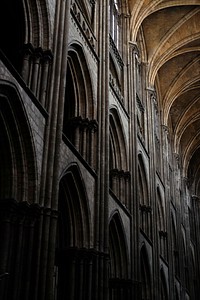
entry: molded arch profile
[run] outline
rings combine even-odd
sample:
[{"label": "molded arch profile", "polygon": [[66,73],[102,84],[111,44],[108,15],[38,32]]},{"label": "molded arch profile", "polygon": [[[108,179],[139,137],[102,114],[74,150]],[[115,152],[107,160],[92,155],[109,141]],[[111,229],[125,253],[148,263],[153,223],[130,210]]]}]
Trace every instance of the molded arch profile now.
[{"label": "molded arch profile", "polygon": [[163,204],[161,193],[159,187],[157,187],[157,199],[158,215],[158,229],[161,231],[165,231],[165,210]]},{"label": "molded arch profile", "polygon": [[174,214],[173,216],[173,212],[171,215],[171,219],[172,233],[172,242],[174,249],[177,249],[177,233],[176,220]]},{"label": "molded arch profile", "polygon": [[83,179],[79,168],[76,164],[72,164],[65,172],[60,181],[59,198],[58,205],[58,209],[60,213],[59,217],[58,236],[58,248],[75,247],[81,248],[85,247],[88,248],[90,245],[90,234],[91,230],[90,219],[90,214],[87,195]]},{"label": "molded arch profile", "polygon": [[138,157],[138,183],[139,191],[140,203],[143,204],[148,205],[149,203],[149,193],[147,177],[146,172],[145,166],[143,161],[142,154],[139,154]]},{"label": "molded arch profile", "polygon": [[140,264],[141,274],[142,292],[142,299],[151,299],[151,270],[150,266],[149,257],[145,244],[143,244],[140,251]]},{"label": "molded arch profile", "polygon": [[[67,78],[68,80],[68,76],[72,76],[72,81],[74,92],[74,107],[71,114],[73,118],[74,117],[80,116],[83,118],[95,119],[94,106],[94,96],[91,77],[88,63],[82,46],[77,43],[74,43],[69,46],[68,55],[68,63]],[[68,90],[69,86],[67,81],[66,84],[66,100],[68,100]]]},{"label": "molded arch profile", "polygon": [[64,112],[63,127],[63,131],[66,136],[72,140],[73,139],[72,134],[71,125],[77,125],[82,122],[87,121],[95,120],[96,116],[94,106],[94,95],[91,76],[90,77],[90,72],[82,46],[76,43],[74,43],[69,46],[68,55],[68,60],[66,80],[65,99]]},{"label": "molded arch profile", "polygon": [[111,268],[110,269],[110,278],[128,279],[128,264],[129,260],[128,257],[128,253],[126,237],[124,227],[120,216],[118,212],[115,212],[112,217],[109,224],[109,244]]},{"label": "molded arch profile", "polygon": [[180,300],[179,294],[179,290],[176,284],[175,287],[175,300]]},{"label": "molded arch profile", "polygon": [[0,167],[0,198],[2,199],[13,198],[19,202],[24,201],[31,203],[37,203],[37,172],[35,152],[31,130],[28,118],[22,101],[15,86],[5,82],[0,81]]},{"label": "molded arch profile", "polygon": [[123,170],[127,170],[128,166],[127,146],[126,145],[125,136],[120,116],[115,108],[111,108],[110,111],[110,162],[110,170],[114,169]]},{"label": "molded arch profile", "polygon": [[36,1],[38,0],[27,0],[29,1],[21,0],[3,0],[0,4],[0,30],[1,48],[6,56],[17,70],[21,72],[23,54],[24,48],[24,44],[32,44],[36,48],[41,47],[46,50],[50,48],[52,43],[51,38],[51,33],[48,8],[46,0]]},{"label": "molded arch profile", "polygon": [[167,280],[163,269],[162,266],[160,271],[161,283],[161,300],[168,300],[168,287]]}]

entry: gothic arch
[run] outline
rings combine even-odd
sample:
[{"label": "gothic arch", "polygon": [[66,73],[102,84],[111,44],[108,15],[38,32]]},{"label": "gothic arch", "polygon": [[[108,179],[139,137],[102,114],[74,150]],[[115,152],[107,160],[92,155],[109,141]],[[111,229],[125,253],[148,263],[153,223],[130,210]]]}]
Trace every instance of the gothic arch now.
[{"label": "gothic arch", "polygon": [[165,225],[165,210],[164,208],[162,199],[160,191],[158,186],[157,188],[157,199],[158,215],[158,227],[159,231],[164,231],[166,226]]},{"label": "gothic arch", "polygon": [[171,222],[172,238],[172,245],[173,257],[173,261],[175,273],[177,275],[179,275],[180,270],[179,269],[179,253],[178,249],[177,232],[176,219],[174,214],[172,212],[171,217]]},{"label": "gothic arch", "polygon": [[121,218],[118,212],[116,212],[112,217],[109,224],[109,240],[110,258],[111,262],[110,275],[111,278],[127,279],[128,277],[128,255],[126,238],[124,228],[122,223]]},{"label": "gothic arch", "polygon": [[129,262],[128,255],[127,242],[124,227],[120,216],[117,210],[112,216],[109,225],[109,245],[110,263],[109,290],[109,300],[115,300],[132,299],[131,296],[131,283],[129,279],[129,267],[128,269]]},{"label": "gothic arch", "polygon": [[90,283],[89,277],[91,274],[91,269],[93,257],[90,247],[91,228],[90,223],[90,211],[89,211],[87,195],[83,179],[77,164],[71,164],[67,169],[60,180],[60,184],[58,206],[59,215],[58,219],[57,236],[55,262],[55,274],[54,297],[59,300],[64,298],[75,299],[80,299],[83,293],[88,296]]},{"label": "gothic arch", "polygon": [[74,43],[69,46],[68,57],[68,62],[66,80],[65,103],[64,108],[63,131],[64,134],[70,141],[80,153],[83,157],[89,164],[95,168],[96,163],[96,159],[93,154],[93,150],[96,146],[96,132],[98,128],[98,124],[96,118],[94,107],[94,98],[92,85],[92,81],[90,76],[90,72],[88,66],[82,47],[79,45]]},{"label": "gothic arch", "polygon": [[18,202],[25,201],[29,203],[37,203],[37,183],[36,164],[35,153],[31,131],[28,119],[21,99],[15,87],[7,82],[0,82],[0,160],[0,199],[14,199]]},{"label": "gothic arch", "polygon": [[35,0],[34,1],[16,0],[3,0],[0,5],[0,28],[1,48],[6,56],[17,70],[21,72],[22,67],[22,63],[24,48],[24,44],[29,44],[36,48],[41,47],[46,50],[51,47],[50,28],[49,15],[46,0],[39,1]]},{"label": "gothic arch", "polygon": [[110,180],[110,187],[113,192],[124,205],[128,208],[130,208],[130,174],[128,170],[128,160],[127,149],[123,127],[119,114],[116,108],[112,107],[110,110],[110,114],[109,118],[110,122],[109,127],[109,158]]},{"label": "gothic arch", "polygon": [[79,169],[77,165],[74,164],[69,167],[64,174],[60,181],[59,200],[59,210],[60,214],[59,225],[60,226],[59,239],[62,247],[84,247],[88,248],[90,244],[90,216],[88,204],[87,194],[85,189],[84,182]]},{"label": "gothic arch", "polygon": [[127,151],[124,133],[122,123],[119,115],[116,109],[111,107],[110,112],[110,162],[111,160],[110,166],[110,170],[114,169],[123,170],[127,170],[128,166],[127,158]]},{"label": "gothic arch", "polygon": [[179,291],[176,283],[175,285],[175,300],[179,300],[180,299],[179,295]]},{"label": "gothic arch", "polygon": [[[69,104],[72,100],[74,103],[71,109],[71,115],[67,118],[79,117],[80,115],[83,119],[87,118],[90,119],[94,119],[94,97],[93,93],[92,82],[88,65],[82,46],[76,43],[74,43],[69,46],[68,55],[68,62],[67,79],[71,78],[70,80],[70,84],[72,83],[72,87],[68,84],[68,79],[66,85],[66,94],[65,101],[66,109]],[[70,93],[68,88],[72,88],[72,95]],[[70,100],[69,95],[71,98]]]},{"label": "gothic arch", "polygon": [[50,22],[49,9],[47,1],[45,0],[38,1],[38,0],[31,1],[31,0],[26,1],[24,0],[20,0],[23,1],[23,4],[25,12],[26,28],[26,34],[25,43],[30,43],[35,47],[41,47],[46,50],[51,48],[52,44],[51,35],[51,29]]},{"label": "gothic arch", "polygon": [[147,234],[150,239],[152,235],[152,225],[151,208],[149,196],[149,191],[147,178],[145,166],[143,161],[142,154],[139,154],[138,157],[138,193],[140,208],[140,227],[146,235]]},{"label": "gothic arch", "polygon": [[142,299],[144,300],[148,300],[152,299],[151,292],[151,271],[150,266],[148,253],[145,245],[143,245],[140,252],[140,261],[141,275],[142,293]]},{"label": "gothic arch", "polygon": [[142,154],[139,154],[138,157],[138,180],[139,192],[140,204],[145,205],[149,205],[149,198],[148,183],[147,178],[146,171],[144,163],[142,156]]},{"label": "gothic arch", "polygon": [[167,255],[167,239],[166,224],[166,220],[165,211],[164,202],[162,198],[159,186],[157,188],[157,215],[158,233],[159,237],[158,241],[159,243],[159,247],[160,255],[162,255],[164,257],[168,256]]},{"label": "gothic arch", "polygon": [[166,277],[163,269],[162,267],[160,271],[161,283],[161,300],[168,300],[168,287]]}]

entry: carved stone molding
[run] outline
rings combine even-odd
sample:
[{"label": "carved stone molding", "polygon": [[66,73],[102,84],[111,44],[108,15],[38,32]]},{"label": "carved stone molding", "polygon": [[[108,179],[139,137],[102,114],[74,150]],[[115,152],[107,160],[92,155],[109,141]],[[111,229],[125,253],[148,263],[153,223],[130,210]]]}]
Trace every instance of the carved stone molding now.
[{"label": "carved stone molding", "polygon": [[124,64],[122,59],[116,46],[111,36],[112,35],[109,35],[110,49],[111,52],[114,56],[115,57],[118,64],[121,69],[123,68]]},{"label": "carved stone molding", "polygon": [[142,212],[151,213],[152,209],[151,206],[145,205],[140,204],[140,209]]},{"label": "carved stone molding", "polygon": [[[78,6],[76,2],[77,1],[72,0],[71,3],[71,11],[74,18],[78,24],[80,29],[82,33],[83,32],[85,37],[89,43],[92,47],[93,48],[95,48],[96,40],[93,32],[88,22],[85,18]],[[93,0],[90,2],[92,6],[93,5],[95,4],[95,1]]]},{"label": "carved stone molding", "polygon": [[200,201],[200,197],[199,197],[196,195],[192,195],[191,197],[192,201]]}]

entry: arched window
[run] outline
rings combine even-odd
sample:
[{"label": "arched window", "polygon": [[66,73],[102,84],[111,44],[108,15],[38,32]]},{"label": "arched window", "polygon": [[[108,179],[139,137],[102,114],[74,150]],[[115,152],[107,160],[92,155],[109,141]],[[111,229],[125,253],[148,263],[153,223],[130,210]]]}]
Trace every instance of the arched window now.
[{"label": "arched window", "polygon": [[168,288],[166,279],[165,274],[163,269],[161,268],[160,274],[161,278],[161,300],[168,300]]},{"label": "arched window", "polygon": [[12,1],[14,0],[2,0],[0,7],[0,48],[6,56],[7,58],[18,71],[21,71],[22,63],[22,51],[25,38],[25,19],[22,1],[18,0]]},{"label": "arched window", "polygon": [[142,300],[150,300],[151,298],[151,274],[149,260],[148,254],[145,246],[142,246],[140,256],[141,277],[142,289]]},{"label": "arched window", "polygon": [[57,240],[54,271],[55,270],[54,279],[54,299],[60,300],[61,299],[82,299],[80,294],[85,294],[87,299],[90,297],[91,289],[90,291],[91,283],[91,267],[93,258],[91,252],[89,251],[90,237],[90,215],[87,196],[82,176],[77,165],[71,165],[66,171],[60,182],[59,191],[58,209],[59,211],[57,233]]},{"label": "arched window", "polygon": [[129,200],[130,192],[130,174],[127,169],[128,167],[127,154],[127,150],[124,132],[122,123],[119,115],[116,109],[111,108],[110,113],[110,137],[109,135],[110,143],[110,166],[109,164],[110,172],[110,187],[113,192],[118,199],[128,208],[130,207],[130,198]]},{"label": "arched window", "polygon": [[164,205],[159,188],[157,186],[157,216],[159,239],[159,247],[160,255],[162,255],[166,260],[167,258],[167,236],[165,220],[165,209]]},{"label": "arched window", "polygon": [[152,235],[152,228],[151,211],[151,207],[149,199],[149,193],[147,177],[146,171],[143,159],[141,154],[139,154],[138,157],[138,194],[140,205],[140,227],[145,234],[151,239]]},{"label": "arched window", "polygon": [[128,260],[127,247],[125,233],[124,228],[122,224],[121,219],[118,213],[115,213],[110,222],[109,227],[109,240],[110,262],[110,279],[109,283],[110,291],[110,300],[122,300],[127,299],[127,300],[131,299],[131,288],[130,281],[128,281]]},{"label": "arched window", "polygon": [[112,38],[115,43],[116,47],[119,48],[119,37],[120,33],[119,22],[119,1],[117,0],[110,0],[110,34]]},{"label": "arched window", "polygon": [[96,142],[96,133],[98,125],[96,119],[94,119],[94,99],[93,94],[92,83],[88,66],[82,47],[76,44],[70,46],[68,54],[68,61],[66,81],[65,100],[64,110],[63,129],[63,133],[79,152],[82,156],[91,166],[95,168],[96,159],[92,150],[95,148]]},{"label": "arched window", "polygon": [[172,241],[173,257],[173,261],[175,273],[178,277],[180,275],[179,258],[179,254],[177,241],[177,237],[176,222],[175,215],[174,217],[172,213],[171,218],[172,234]]}]

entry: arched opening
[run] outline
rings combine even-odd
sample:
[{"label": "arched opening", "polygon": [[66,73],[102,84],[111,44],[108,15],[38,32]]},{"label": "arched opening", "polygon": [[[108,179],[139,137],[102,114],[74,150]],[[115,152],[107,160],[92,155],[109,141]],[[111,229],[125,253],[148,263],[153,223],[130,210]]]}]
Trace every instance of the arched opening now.
[{"label": "arched opening", "polygon": [[177,285],[175,285],[175,300],[179,300],[180,299],[179,295],[179,291],[178,290]]},{"label": "arched opening", "polygon": [[2,0],[0,6],[0,47],[3,52],[15,68],[21,72],[23,52],[22,54],[23,47],[25,40],[25,20],[23,4],[22,0]]},{"label": "arched opening", "polygon": [[180,275],[180,270],[179,259],[179,255],[177,239],[176,222],[175,218],[172,213],[171,218],[172,234],[172,242],[173,258],[173,262],[175,274],[178,276]]},{"label": "arched opening", "polygon": [[16,200],[18,202],[26,201],[30,203],[36,203],[37,187],[36,162],[35,158],[34,147],[28,119],[25,112],[20,98],[15,88],[5,84],[0,84],[0,158],[0,182],[1,186],[0,193],[0,199],[6,199],[11,198]]},{"label": "arched opening", "polygon": [[166,279],[164,272],[164,271],[162,268],[160,272],[161,278],[161,300],[168,300],[168,289]]},{"label": "arched opening", "polygon": [[[37,184],[36,161],[32,135],[29,125],[29,122],[20,97],[15,87],[2,82],[0,82],[0,213],[0,234],[1,238],[0,249],[0,275],[8,274],[1,283],[0,292],[0,299],[25,299],[25,294],[30,296],[30,289],[34,283],[34,273],[35,267],[32,262],[35,258],[35,254],[33,250],[37,239],[34,234],[37,226],[37,219],[39,211],[37,204]],[[34,244],[33,248],[29,247]]]},{"label": "arched opening", "polygon": [[109,227],[109,242],[110,264],[110,279],[109,283],[110,291],[110,300],[117,300],[130,299],[131,295],[131,285],[128,279],[128,260],[127,247],[125,235],[122,223],[118,213],[115,213],[110,222]]},{"label": "arched opening", "polygon": [[[54,298],[58,300],[63,299],[87,299],[91,292],[93,265],[93,254],[89,251],[90,243],[90,217],[87,196],[82,177],[77,166],[75,165],[69,167],[60,181],[59,198],[59,204],[58,208],[59,212],[58,222],[57,239],[55,262]],[[82,298],[84,294],[86,298]]]},{"label": "arched opening", "polygon": [[148,184],[146,174],[146,172],[142,156],[140,153],[138,156],[138,180],[139,192],[139,196],[140,204],[148,206],[149,204],[148,188]]},{"label": "arched opening", "polygon": [[149,260],[148,254],[145,246],[143,245],[141,249],[140,255],[140,259],[141,277],[141,281],[142,287],[141,285],[142,293],[142,300],[148,300],[152,299],[151,292],[151,274]]},{"label": "arched opening", "polygon": [[118,199],[129,208],[130,206],[130,202],[129,198],[130,192],[130,174],[127,169],[128,168],[127,155],[126,143],[122,125],[119,115],[116,109],[112,108],[110,111],[110,130],[109,128],[110,134],[109,138],[110,140],[109,148],[110,154],[109,158],[110,180],[110,187],[113,192]]},{"label": "arched opening", "polygon": [[159,240],[159,253],[165,258],[167,258],[167,235],[165,221],[165,211],[164,204],[162,200],[161,194],[159,189],[157,186],[157,216]]},{"label": "arched opening", "polygon": [[150,239],[152,235],[151,212],[151,208],[149,198],[148,184],[147,179],[146,172],[142,156],[140,153],[138,156],[138,194],[140,206],[140,227],[143,231],[144,233],[148,235]]},{"label": "arched opening", "polygon": [[74,44],[70,46],[68,53],[68,60],[65,97],[64,113],[63,124],[63,133],[70,141],[79,152],[82,156],[90,165],[95,166],[96,160],[91,149],[95,148],[96,142],[97,121],[94,118],[94,106],[92,84],[90,75],[87,63],[82,48],[78,45]]}]

